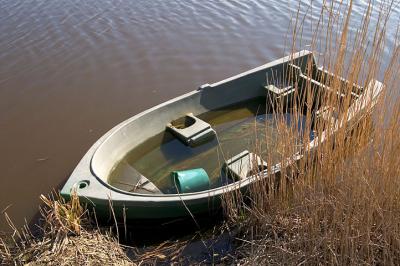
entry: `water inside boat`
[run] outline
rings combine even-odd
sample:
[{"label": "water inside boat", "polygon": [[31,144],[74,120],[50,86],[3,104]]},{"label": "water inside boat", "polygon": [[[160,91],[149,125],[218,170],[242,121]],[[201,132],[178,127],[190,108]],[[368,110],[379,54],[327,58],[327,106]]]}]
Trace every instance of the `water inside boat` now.
[{"label": "water inside boat", "polygon": [[[276,117],[266,110],[266,100],[264,96],[255,99],[205,113],[197,117],[210,124],[216,132],[216,137],[208,142],[195,147],[191,147],[185,144],[170,132],[166,131],[151,138],[132,150],[120,161],[116,164],[108,179],[109,184],[119,189],[127,191],[134,192],[137,182],[133,182],[131,177],[139,173],[149,179],[162,193],[169,194],[177,192],[176,187],[170,175],[172,171],[202,168],[206,171],[210,179],[210,188],[220,187],[233,181],[221,170],[225,161],[245,150],[258,150],[262,159],[271,163],[277,163],[280,158],[275,145],[278,132],[276,125]],[[287,123],[291,123],[291,113],[281,114]]]}]

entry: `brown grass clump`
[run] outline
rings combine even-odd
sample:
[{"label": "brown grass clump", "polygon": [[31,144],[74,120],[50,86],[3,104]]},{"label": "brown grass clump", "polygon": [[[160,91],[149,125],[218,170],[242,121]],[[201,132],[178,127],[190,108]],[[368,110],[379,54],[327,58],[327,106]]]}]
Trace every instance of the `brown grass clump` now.
[{"label": "brown grass clump", "polygon": [[44,204],[40,210],[43,221],[39,235],[33,235],[26,225],[20,231],[15,227],[7,215],[6,218],[10,226],[13,230],[13,234],[9,237],[5,236],[0,239],[0,263],[6,265],[12,264],[19,265],[26,265],[24,264],[37,265],[106,265],[112,262],[119,265],[132,265],[132,261],[127,256],[124,249],[112,235],[105,230],[101,230],[93,226],[87,213],[79,203],[79,199],[76,195],[72,197],[71,201],[67,202],[59,196],[48,198],[42,195],[41,198]]},{"label": "brown grass clump", "polygon": [[[9,234],[0,234],[0,265],[111,265],[156,265],[160,263],[169,264],[187,264],[198,263],[197,259],[190,256],[194,254],[182,255],[187,246],[194,242],[202,243],[202,234],[196,234],[188,238],[176,240],[168,240],[146,247],[127,246],[119,242],[119,235],[112,229],[116,226],[98,225],[94,214],[90,215],[87,210],[81,205],[77,196],[73,194],[70,201],[66,201],[55,192],[50,197],[40,196],[44,204],[40,209],[41,220],[38,233],[33,234],[27,225],[20,229],[16,228],[6,213],[5,217],[13,232]],[[199,245],[208,252],[212,249],[213,241],[208,245]],[[214,230],[210,238],[217,237],[222,231]]]},{"label": "brown grass clump", "polygon": [[[343,2],[324,2],[319,15],[313,18],[313,35],[307,48],[322,55],[317,60],[327,70],[350,81],[345,87],[335,76],[322,81],[329,86],[332,92],[317,98],[299,95],[293,100],[290,110],[276,103],[276,113],[282,111],[291,112],[294,117],[306,117],[302,127],[305,134],[299,136],[297,128],[291,128],[283,124],[277,126],[281,133],[277,145],[281,156],[281,163],[286,169],[278,175],[261,177],[246,195],[239,194],[225,198],[225,210],[232,223],[239,226],[242,230],[238,252],[239,261],[245,264],[373,264],[400,265],[400,136],[399,67],[400,47],[395,43],[394,47],[387,47],[385,42],[388,22],[395,2],[382,2],[375,7],[369,1],[358,30],[352,32],[350,24],[354,2],[350,0]],[[377,78],[385,85],[384,94],[376,106],[374,115],[367,111],[356,124],[347,122],[346,118],[351,111],[351,92],[354,88],[353,83],[360,84],[365,88],[370,80]],[[307,11],[302,18],[300,9],[295,16],[291,35],[292,51],[298,49],[298,43],[305,43],[302,35],[304,23],[310,15]],[[314,122],[312,106],[316,105],[319,100],[323,106],[329,106],[328,117],[336,117],[342,124],[333,135],[325,133],[335,131],[335,123],[330,119]],[[287,160],[299,149],[293,145],[293,139],[302,139],[302,158],[296,165]],[[317,136],[318,147],[309,151],[310,140],[308,136],[311,131]],[[304,91],[313,91],[312,84],[302,84]],[[346,95],[342,100],[338,100],[338,92]],[[290,75],[279,78],[291,79]],[[297,85],[296,80],[291,80],[292,84]]]}]

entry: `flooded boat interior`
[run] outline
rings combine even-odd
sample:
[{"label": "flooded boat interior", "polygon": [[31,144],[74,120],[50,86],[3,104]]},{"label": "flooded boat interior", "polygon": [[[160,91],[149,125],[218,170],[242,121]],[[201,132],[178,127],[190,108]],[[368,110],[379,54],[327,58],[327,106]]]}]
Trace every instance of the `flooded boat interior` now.
[{"label": "flooded boat interior", "polygon": [[[256,165],[259,169],[267,167],[267,162],[274,165],[281,159],[275,146],[279,131],[277,127],[277,118],[291,128],[295,122],[301,132],[301,125],[305,124],[305,116],[293,117],[289,102],[293,102],[293,96],[296,90],[300,91],[297,96],[297,101],[302,101],[310,90],[303,89],[311,84],[313,97],[321,97],[325,93],[330,93],[329,82],[333,80],[329,73],[311,64],[313,71],[306,71],[306,66],[301,67],[288,63],[286,71],[290,73],[292,82],[285,84],[277,81],[260,84],[264,91],[263,95],[196,115],[189,113],[181,117],[177,117],[165,126],[165,130],[158,134],[149,138],[129,151],[114,165],[107,179],[108,183],[115,188],[132,193],[151,194],[172,194],[201,191],[223,186],[247,177],[254,173],[249,161],[256,160]],[[202,170],[201,175],[206,175],[206,180],[201,189],[183,190],[181,182],[185,182],[176,178],[180,173],[189,180],[199,173],[198,169]],[[312,106],[314,118],[333,119],[326,117],[327,106]],[[278,100],[286,102],[284,110],[277,115],[274,111],[272,102]],[[343,91],[335,92],[341,100],[345,98],[348,85],[346,80],[340,79]],[[357,99],[364,89],[354,85],[350,91],[352,99]],[[311,73],[310,77],[302,73]],[[296,80],[296,89],[293,85]],[[313,138],[312,132],[309,138]]]},{"label": "flooded boat interior", "polygon": [[132,184],[132,179],[139,173],[145,176],[163,192],[168,194],[177,192],[170,174],[174,171],[190,169],[203,168],[207,173],[210,179],[210,188],[218,187],[233,181],[221,171],[223,165],[226,160],[255,145],[254,141],[269,138],[268,142],[273,143],[273,139],[276,135],[276,128],[274,128],[272,115],[266,114],[266,98],[258,98],[253,100],[206,113],[199,116],[200,119],[208,123],[215,131],[215,136],[207,141],[195,146],[188,145],[168,130],[151,138],[131,151],[116,165],[109,178],[109,183],[113,186],[123,190],[130,191],[135,190],[136,182]]}]

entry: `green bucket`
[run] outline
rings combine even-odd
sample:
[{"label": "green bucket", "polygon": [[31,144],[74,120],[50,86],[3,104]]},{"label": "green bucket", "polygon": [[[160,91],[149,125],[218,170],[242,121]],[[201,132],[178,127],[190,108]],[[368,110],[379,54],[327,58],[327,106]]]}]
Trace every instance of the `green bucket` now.
[{"label": "green bucket", "polygon": [[188,193],[202,191],[209,189],[209,184],[210,186],[208,174],[206,172],[203,168],[194,169],[179,171],[175,171],[171,172],[171,175],[174,185],[175,183],[179,193]]}]

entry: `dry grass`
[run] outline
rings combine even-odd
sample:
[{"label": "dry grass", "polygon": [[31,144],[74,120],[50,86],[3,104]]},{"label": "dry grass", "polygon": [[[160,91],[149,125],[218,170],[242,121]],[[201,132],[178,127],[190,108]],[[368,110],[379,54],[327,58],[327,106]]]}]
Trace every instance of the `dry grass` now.
[{"label": "dry grass", "polygon": [[[119,238],[112,226],[99,226],[94,216],[89,214],[87,209],[82,207],[77,196],[73,195],[71,200],[67,202],[55,192],[48,197],[42,195],[41,199],[44,203],[40,210],[41,215],[40,232],[33,235],[27,225],[20,229],[16,228],[7,214],[5,216],[13,232],[9,234],[0,235],[0,265],[111,265],[133,265],[184,264],[200,263],[204,260],[210,262],[210,258],[220,261],[232,258],[225,258],[220,254],[216,255],[213,251],[214,241],[223,231],[216,227],[205,235],[201,233],[195,234],[184,239],[174,240],[168,240],[146,247],[127,246],[119,242]],[[183,255],[186,248],[193,243],[197,244],[200,250],[211,256],[204,255],[193,259],[193,253]],[[207,243],[203,242],[203,238],[211,239]]]},{"label": "dry grass", "polygon": [[14,226],[11,220],[5,215],[8,222],[13,231],[12,236],[5,236],[0,239],[0,263],[7,265],[11,264],[20,265],[104,265],[113,262],[120,265],[131,265],[132,261],[127,256],[123,247],[119,245],[115,238],[105,230],[101,230],[93,226],[87,213],[80,204],[78,197],[73,196],[71,201],[65,202],[60,196],[47,198],[42,195],[41,198],[44,204],[40,210],[43,220],[40,230],[40,235],[33,235],[26,225],[20,231]]},{"label": "dry grass", "polygon": [[[279,125],[280,135],[278,142],[282,165],[290,165],[289,169],[276,176],[261,176],[259,182],[250,188],[249,194],[231,195],[225,199],[225,210],[232,223],[242,228],[241,245],[238,250],[239,261],[245,264],[371,264],[400,265],[400,155],[400,104],[398,100],[400,46],[393,46],[389,56],[384,55],[387,25],[394,2],[383,2],[373,10],[371,1],[360,23],[360,30],[350,32],[349,21],[352,16],[353,0],[345,2],[324,2],[323,8],[315,21],[312,38],[309,42],[311,50],[321,52],[320,62],[325,68],[337,75],[345,77],[351,82],[344,87],[338,78],[329,78],[323,81],[330,86],[331,92],[316,98],[302,95],[296,96],[288,110],[278,104],[276,111],[289,111],[296,117],[305,116],[304,130],[306,134],[299,136],[296,128],[290,128],[283,124]],[[347,122],[346,118],[351,111],[351,84],[356,83],[366,86],[370,80],[378,77],[385,85],[385,90],[373,114],[367,113],[356,124]],[[330,106],[329,116],[335,114],[342,123],[335,133],[326,135],[322,142],[322,135],[335,129],[335,124],[328,120],[313,122],[313,108],[317,100],[324,106]],[[294,18],[291,40],[293,51],[298,47],[297,43],[305,42],[301,35],[304,20],[307,14],[302,17],[299,12]],[[291,140],[302,138],[304,157],[295,165],[288,164],[287,159],[296,151]],[[318,139],[318,147],[311,151],[306,149],[310,146],[309,133],[313,130]],[[313,91],[311,83],[302,84],[304,91]],[[336,92],[343,92],[346,96],[339,101]],[[382,58],[390,59],[382,63]]]}]

